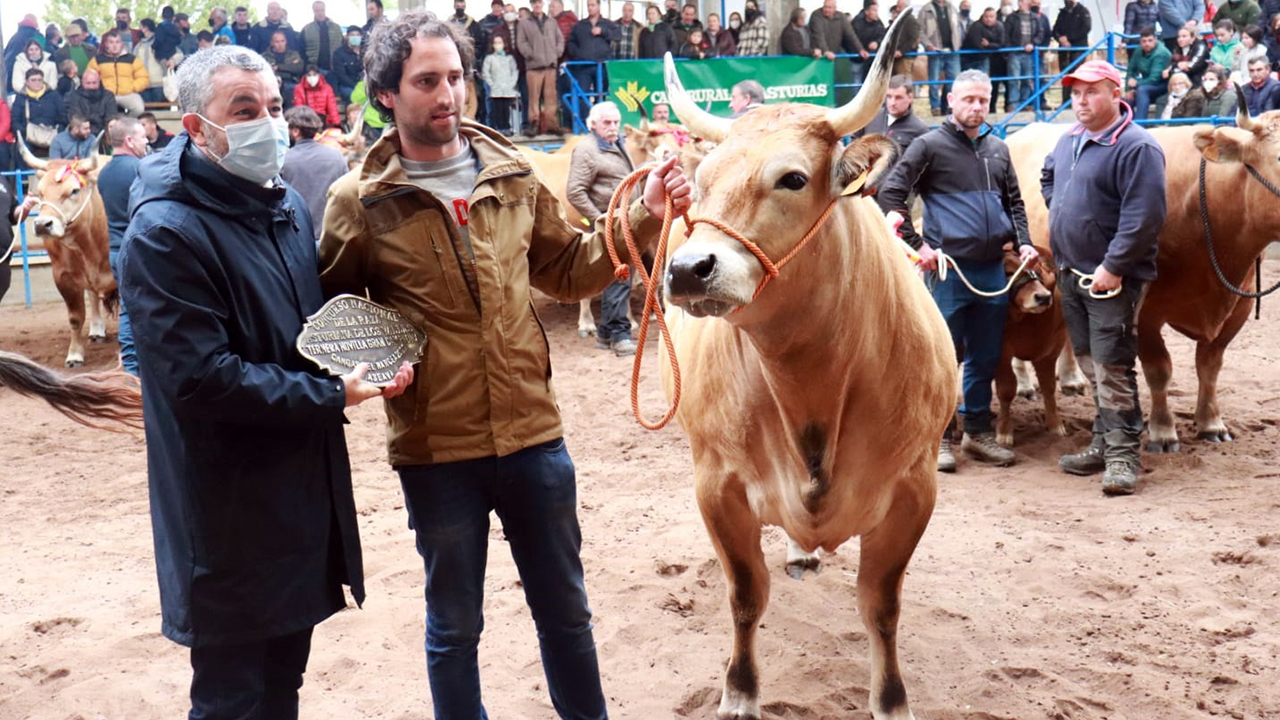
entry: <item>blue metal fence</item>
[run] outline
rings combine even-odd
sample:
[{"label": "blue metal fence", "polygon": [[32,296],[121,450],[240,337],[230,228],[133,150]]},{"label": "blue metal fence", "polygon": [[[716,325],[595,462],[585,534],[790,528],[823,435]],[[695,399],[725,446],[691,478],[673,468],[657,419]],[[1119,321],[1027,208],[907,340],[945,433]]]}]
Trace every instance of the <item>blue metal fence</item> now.
[{"label": "blue metal fence", "polygon": [[[21,259],[23,273],[25,306],[32,307],[32,296],[30,274],[30,260],[34,257],[44,257],[48,254],[42,251],[34,252],[29,249],[26,229],[25,218],[18,228],[20,244],[18,251],[18,255]],[[14,182],[16,200],[20,203],[24,200],[24,186],[23,179],[28,176],[34,175],[34,171],[28,170],[18,170],[12,171],[0,172],[0,177],[12,177]]]}]

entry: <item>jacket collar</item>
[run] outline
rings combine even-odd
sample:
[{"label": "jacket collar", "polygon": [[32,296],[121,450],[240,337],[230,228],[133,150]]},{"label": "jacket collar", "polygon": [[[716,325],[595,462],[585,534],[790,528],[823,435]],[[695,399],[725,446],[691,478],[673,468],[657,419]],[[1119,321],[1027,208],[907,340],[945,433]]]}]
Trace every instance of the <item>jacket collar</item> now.
[{"label": "jacket collar", "polygon": [[[480,172],[476,180],[476,186],[495,178],[515,174],[527,174],[533,171],[530,161],[505,138],[493,131],[469,120],[464,119],[458,133],[467,140],[475,153]],[[400,160],[398,131],[394,127],[379,139],[370,150],[364,161],[360,172],[359,195],[361,199],[376,198],[409,187],[418,187],[410,182]]]},{"label": "jacket collar", "polygon": [[953,115],[948,115],[940,127],[951,136],[975,145],[980,144],[992,132],[993,128],[990,124],[986,123],[983,124],[977,137],[970,139],[963,129],[955,122]]},{"label": "jacket collar", "polygon": [[[1123,131],[1133,124],[1133,110],[1125,101],[1121,99],[1119,120],[1112,126],[1104,131],[1102,135],[1089,139],[1099,144],[1111,146],[1116,143]],[[1072,135],[1080,135],[1088,132],[1086,128],[1078,122],[1070,131]]]}]

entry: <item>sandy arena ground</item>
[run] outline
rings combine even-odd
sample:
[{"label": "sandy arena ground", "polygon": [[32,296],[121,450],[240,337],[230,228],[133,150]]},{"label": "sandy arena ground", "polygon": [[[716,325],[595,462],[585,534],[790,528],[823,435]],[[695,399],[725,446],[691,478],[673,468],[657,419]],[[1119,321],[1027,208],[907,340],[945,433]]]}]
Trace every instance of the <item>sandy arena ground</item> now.
[{"label": "sandy arena ground", "polygon": [[[1237,441],[1218,446],[1193,440],[1194,376],[1191,344],[1176,336],[1172,398],[1185,450],[1174,456],[1146,456],[1139,495],[1105,499],[1097,481],[1062,475],[1056,457],[1083,445],[1093,405],[1086,398],[1065,398],[1066,440],[1045,434],[1038,403],[1017,402],[1018,466],[1002,470],[963,464],[958,475],[941,477],[937,511],[908,572],[899,645],[909,694],[919,720],[1280,718],[1280,452],[1280,338],[1280,305],[1270,301],[1260,322],[1250,321],[1227,355],[1220,401]],[[143,439],[80,428],[41,403],[0,388],[0,578],[0,719],[144,720],[184,717],[189,670],[186,651],[161,637],[148,510]],[[613,718],[713,718],[731,637],[723,577],[694,505],[688,448],[678,428],[651,434],[636,425],[626,401],[631,362],[599,351],[573,333],[577,308],[539,304],[551,334],[555,379],[578,472],[585,561],[606,693]],[[422,576],[396,478],[385,463],[382,409],[374,402],[352,411],[348,430],[365,555],[368,600],[319,626],[301,703],[305,718],[394,720],[431,718],[422,641]],[[758,645],[765,713],[769,719],[867,718],[867,640],[855,608],[856,543],[826,557],[823,573],[796,582],[784,575],[784,537],[774,529],[765,534],[774,587]],[[553,719],[521,586],[495,519],[490,556],[481,662],[486,704],[493,719]],[[65,314],[60,304],[0,308],[0,346],[60,367],[65,351]],[[656,362],[648,366],[644,403],[651,416],[660,410]],[[114,366],[114,345],[89,346],[90,368]],[[1269,262],[1264,277],[1277,278],[1280,262]]]}]

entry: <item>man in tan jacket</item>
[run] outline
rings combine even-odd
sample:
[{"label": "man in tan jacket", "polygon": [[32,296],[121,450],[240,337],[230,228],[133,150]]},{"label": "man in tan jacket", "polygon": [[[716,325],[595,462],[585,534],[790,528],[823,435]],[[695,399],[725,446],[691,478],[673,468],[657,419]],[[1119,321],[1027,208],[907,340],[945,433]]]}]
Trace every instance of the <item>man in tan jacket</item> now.
[{"label": "man in tan jacket", "polygon": [[[490,510],[500,517],[537,627],[547,684],[554,707],[562,718],[606,718],[580,558],[575,479],[552,389],[548,344],[532,303],[531,286],[567,302],[599,292],[614,276],[603,242],[603,218],[588,236],[568,224],[556,196],[534,174],[530,162],[496,131],[461,119],[473,51],[470,39],[428,13],[412,12],[374,35],[363,57],[373,107],[397,128],[375,143],[362,165],[332,187],[320,247],[321,284],[327,296],[348,291],[394,308],[427,332],[427,345],[414,383],[403,396],[386,401],[391,463],[399,473],[409,518],[426,571],[426,656],[436,719],[483,718],[477,660]],[[629,213],[642,243],[654,242],[667,195],[681,214],[690,206],[691,186],[672,160],[657,168]]]},{"label": "man in tan jacket", "polygon": [[558,109],[556,86],[558,64],[565,47],[565,39],[555,19],[543,12],[543,0],[530,0],[532,15],[519,21],[516,28],[516,47],[525,60],[528,94],[528,116],[527,123],[542,135],[559,130]]}]

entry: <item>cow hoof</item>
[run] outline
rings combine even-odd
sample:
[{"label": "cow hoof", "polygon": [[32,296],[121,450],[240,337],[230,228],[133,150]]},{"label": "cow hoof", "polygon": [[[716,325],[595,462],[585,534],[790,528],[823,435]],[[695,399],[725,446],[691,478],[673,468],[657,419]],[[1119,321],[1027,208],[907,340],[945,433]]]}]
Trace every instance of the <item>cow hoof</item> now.
[{"label": "cow hoof", "polygon": [[816,575],[821,572],[821,566],[820,559],[815,557],[789,561],[786,565],[786,571],[789,576],[796,580],[802,580],[806,570],[811,571]]},{"label": "cow hoof", "polygon": [[1017,397],[1029,400],[1034,400],[1036,396],[1036,392],[1034,388],[1020,388],[1017,392]]},{"label": "cow hoof", "polygon": [[584,339],[596,336],[595,328],[586,329],[580,327],[578,330],[578,336]]},{"label": "cow hoof", "polygon": [[1065,437],[1069,434],[1064,423],[1060,422],[1055,426],[1051,428],[1050,427],[1051,433],[1059,437]]},{"label": "cow hoof", "polygon": [[1063,396],[1082,396],[1086,394],[1085,384],[1073,385],[1063,385],[1061,389]]},{"label": "cow hoof", "polygon": [[998,444],[1005,447],[1012,447],[1014,443],[1013,433],[1011,432],[1005,433],[997,432],[996,437]]},{"label": "cow hoof", "polygon": [[103,343],[107,342],[107,337],[104,335],[90,335],[88,338],[91,343]]},{"label": "cow hoof", "polygon": [[65,367],[70,368],[74,368],[82,366],[84,362],[82,358],[80,359],[68,358],[65,362]]},{"label": "cow hoof", "polygon": [[1180,444],[1175,438],[1174,440],[1150,441],[1146,444],[1145,449],[1147,453],[1157,454],[1176,453],[1180,451]]},{"label": "cow hoof", "polygon": [[1233,441],[1235,439],[1225,427],[1220,429],[1204,431],[1198,432],[1198,439],[1216,443]]}]

